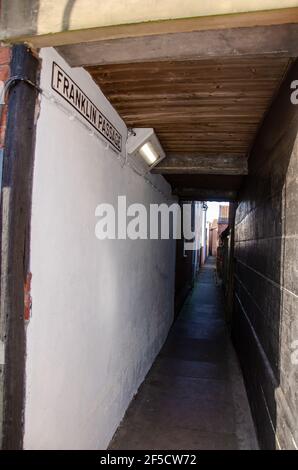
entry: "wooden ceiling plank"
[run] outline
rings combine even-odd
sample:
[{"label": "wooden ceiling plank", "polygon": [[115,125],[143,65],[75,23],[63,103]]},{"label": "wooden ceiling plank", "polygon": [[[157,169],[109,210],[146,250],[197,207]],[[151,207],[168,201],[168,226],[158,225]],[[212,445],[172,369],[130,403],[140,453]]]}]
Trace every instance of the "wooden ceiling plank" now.
[{"label": "wooden ceiling plank", "polygon": [[[153,127],[166,153],[170,155],[174,154],[182,160],[177,166],[169,165],[168,157],[162,164],[166,175],[172,176],[174,171],[187,172],[189,178],[191,172],[209,171],[202,164],[200,168],[197,161],[195,166],[186,165],[184,160],[186,152],[190,158],[203,154],[208,165],[208,156],[215,158],[224,153],[242,159],[247,153],[259,124],[288,65],[290,59],[279,57],[256,57],[216,58],[192,61],[165,61],[141,63],[104,65],[87,68],[104,93],[129,127]],[[245,171],[243,167],[239,169],[223,168],[213,160],[212,172],[223,171]]]}]

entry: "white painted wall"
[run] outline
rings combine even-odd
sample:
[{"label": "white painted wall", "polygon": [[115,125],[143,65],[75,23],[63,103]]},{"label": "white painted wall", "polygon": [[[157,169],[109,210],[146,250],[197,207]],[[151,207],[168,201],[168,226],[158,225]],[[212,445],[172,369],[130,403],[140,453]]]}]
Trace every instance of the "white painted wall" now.
[{"label": "white painted wall", "polygon": [[[175,243],[167,240],[99,241],[94,234],[96,219],[94,214],[96,206],[101,202],[116,203],[118,195],[127,195],[128,202],[160,203],[166,199],[127,167],[122,168],[113,152],[105,149],[101,141],[89,135],[87,130],[76,120],[72,121],[56,104],[42,97],[37,129],[33,193],[31,249],[32,293],[33,302],[32,317],[27,327],[27,349],[24,449],[91,449],[106,448],[128,405],[144,378],[165,339],[173,317],[173,300]],[[41,88],[50,91],[51,66],[53,59],[63,67],[122,133],[125,142],[126,126],[89,76],[83,69],[70,69],[52,48],[42,50]],[[163,177],[155,175],[154,180],[168,193],[169,188]],[[71,107],[64,102],[64,106],[71,111]]]}]

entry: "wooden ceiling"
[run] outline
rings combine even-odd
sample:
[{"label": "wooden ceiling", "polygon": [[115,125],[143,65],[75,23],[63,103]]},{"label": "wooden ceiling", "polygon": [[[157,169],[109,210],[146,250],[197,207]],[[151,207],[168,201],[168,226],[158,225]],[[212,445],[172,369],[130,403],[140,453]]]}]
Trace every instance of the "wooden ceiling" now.
[{"label": "wooden ceiling", "polygon": [[247,155],[261,120],[286,70],[289,59],[278,57],[258,57],[248,58],[213,59],[193,61],[168,61],[92,66],[86,68],[129,127],[153,127],[157,134],[166,153],[202,154],[211,155],[226,154]]},{"label": "wooden ceiling", "polygon": [[291,60],[287,57],[259,56],[255,57],[222,58],[179,61],[165,61],[91,66],[85,67],[129,127],[153,127],[168,157],[154,170],[163,174],[172,186],[174,192],[182,198],[201,200],[234,200],[245,172],[238,169],[247,167],[247,158],[253,141],[264,115],[277,91]]}]

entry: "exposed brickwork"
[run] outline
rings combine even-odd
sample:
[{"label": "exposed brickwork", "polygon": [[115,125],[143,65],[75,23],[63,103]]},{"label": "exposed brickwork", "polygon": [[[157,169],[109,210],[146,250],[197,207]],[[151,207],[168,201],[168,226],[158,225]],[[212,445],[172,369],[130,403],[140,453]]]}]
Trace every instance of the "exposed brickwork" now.
[{"label": "exposed brickwork", "polygon": [[298,366],[291,362],[291,343],[298,338],[298,246],[297,242],[298,224],[298,137],[298,107],[290,103],[290,82],[298,77],[298,62],[293,66],[267,116],[253,147],[250,160],[250,174],[241,193],[241,201],[237,209],[235,224],[235,311],[233,321],[233,337],[239,353],[254,417],[259,434],[260,444],[263,448],[273,448],[294,449],[298,442]]},{"label": "exposed brickwork", "polygon": [[9,65],[10,64],[11,54],[11,48],[7,46],[1,46],[0,44],[0,64],[1,66],[5,65]]},{"label": "exposed brickwork", "polygon": [[[9,77],[10,73],[11,47],[4,46],[0,47],[0,81],[6,81]],[[1,109],[0,114],[0,148],[3,148],[4,144],[6,126],[7,116],[7,104]]]}]

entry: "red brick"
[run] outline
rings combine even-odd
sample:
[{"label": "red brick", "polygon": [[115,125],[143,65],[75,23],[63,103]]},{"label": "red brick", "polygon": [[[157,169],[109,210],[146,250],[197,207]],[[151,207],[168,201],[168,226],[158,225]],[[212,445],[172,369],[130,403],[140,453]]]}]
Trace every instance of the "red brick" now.
[{"label": "red brick", "polygon": [[6,125],[7,117],[7,106],[4,106],[3,110],[2,108],[2,113],[0,125],[0,148],[3,148],[4,144],[5,136]]},{"label": "red brick", "polygon": [[[5,81],[9,78],[10,74],[11,48],[6,46],[0,47],[0,81]],[[1,111],[0,122],[0,149],[4,146],[6,126],[7,116],[7,106],[5,105]]]},{"label": "red brick", "polygon": [[0,81],[6,81],[10,74],[10,69],[9,65],[0,65]]},{"label": "red brick", "polygon": [[10,64],[11,52],[11,48],[6,46],[2,47],[0,45],[0,65]]}]

